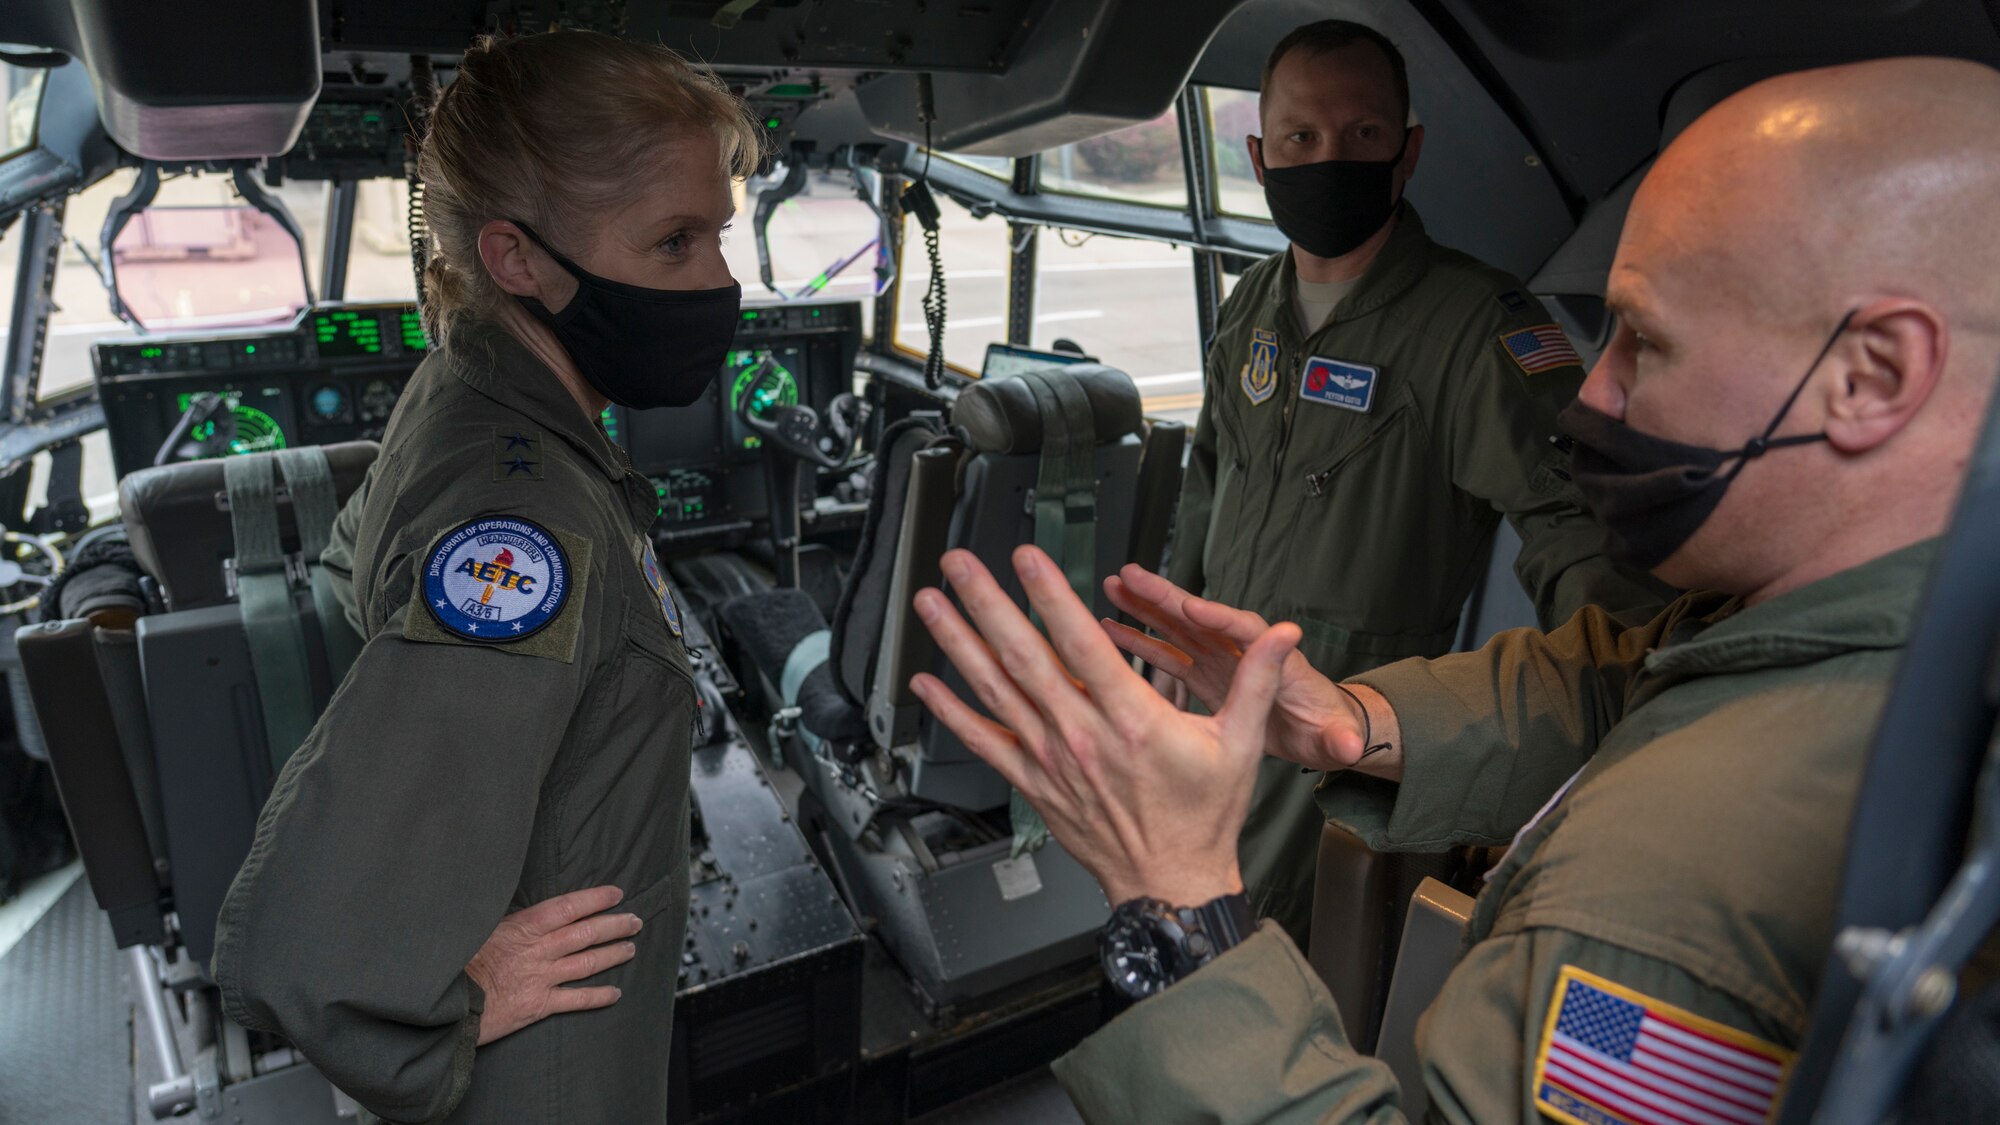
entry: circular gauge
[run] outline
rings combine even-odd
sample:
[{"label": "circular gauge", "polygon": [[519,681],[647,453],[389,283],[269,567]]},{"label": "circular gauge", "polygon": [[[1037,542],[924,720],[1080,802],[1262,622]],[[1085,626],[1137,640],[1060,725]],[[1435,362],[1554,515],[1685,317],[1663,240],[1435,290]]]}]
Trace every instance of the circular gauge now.
[{"label": "circular gauge", "polygon": [[[734,418],[742,404],[744,395],[757,383],[763,361],[768,359],[777,372],[776,376],[765,376],[757,387],[750,411],[760,417],[768,415],[775,406],[796,404],[798,400],[798,384],[790,370],[768,352],[745,351],[731,352],[727,362],[737,369],[732,382],[729,401],[730,416]],[[745,433],[736,437],[744,448],[755,448],[759,443],[755,436]]]},{"label": "circular gauge", "polygon": [[[286,437],[278,422],[262,410],[239,404],[231,407],[228,419],[218,432],[218,420],[211,420],[195,428],[189,435],[208,449],[204,456],[234,455],[279,450],[287,447]],[[219,443],[219,448],[214,447],[211,443]]]},{"label": "circular gauge", "polygon": [[376,422],[385,421],[393,411],[398,398],[398,392],[394,384],[386,379],[371,380],[362,388],[359,403],[361,421]]},{"label": "circular gauge", "polygon": [[339,422],[348,420],[350,414],[347,391],[334,384],[322,384],[312,390],[309,399],[309,405],[314,419],[323,422]]}]

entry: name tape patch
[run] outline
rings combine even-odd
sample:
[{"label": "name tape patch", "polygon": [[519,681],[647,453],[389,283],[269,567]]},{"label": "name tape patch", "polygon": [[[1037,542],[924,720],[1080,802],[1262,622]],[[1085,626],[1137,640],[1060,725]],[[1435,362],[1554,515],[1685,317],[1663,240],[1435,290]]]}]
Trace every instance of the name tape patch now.
[{"label": "name tape patch", "polygon": [[452,634],[474,641],[504,643],[528,638],[553,621],[569,598],[571,577],[568,560],[556,537],[530,521],[508,517],[490,517],[465,523],[439,541],[423,571],[426,606],[437,623]]},{"label": "name tape patch", "polygon": [[1308,359],[1301,384],[1300,397],[1304,400],[1364,413],[1371,410],[1379,371],[1376,367],[1315,356]]},{"label": "name tape patch", "polygon": [[1691,1122],[1757,1125],[1768,1120],[1793,1053],[1765,1041],[1652,998],[1572,966],[1564,966],[1556,984],[1534,1071],[1535,1105],[1550,1117],[1574,1125],[1687,1125]]}]

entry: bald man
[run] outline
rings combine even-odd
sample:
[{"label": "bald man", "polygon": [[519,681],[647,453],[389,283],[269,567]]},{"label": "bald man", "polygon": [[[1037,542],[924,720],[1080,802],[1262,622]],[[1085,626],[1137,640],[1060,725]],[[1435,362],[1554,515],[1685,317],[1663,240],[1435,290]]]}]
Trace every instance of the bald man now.
[{"label": "bald man", "polygon": [[[916,607],[996,720],[981,717],[930,676],[914,685],[928,706],[1040,808],[1057,838],[1099,878],[1116,908],[1101,945],[1115,986],[1138,1003],[1057,1064],[1057,1074],[1090,1121],[1402,1121],[1389,1069],[1351,1049],[1333,1000],[1284,933],[1248,918],[1233,845],[1263,752],[1325,772],[1321,806],[1379,850],[1511,844],[1476,904],[1467,949],[1418,1029],[1430,1117],[1453,1122],[1726,1123],[1766,1121],[1805,1029],[1830,939],[1844,832],[1867,750],[2000,366],[2000,151],[1964,139],[2000,135],[2000,73],[1964,61],[1890,60],[1785,76],[1754,86],[1707,113],[1665,151],[1633,202],[1609,283],[1619,331],[1562,421],[1574,440],[1575,478],[1606,524],[1613,553],[1692,593],[1640,628],[1588,609],[1555,633],[1504,633],[1479,653],[1400,662],[1335,685],[1297,655],[1299,628],[1198,599],[1135,567],[1107,584],[1114,600],[1165,640],[1094,622],[1046,556],[1024,547],[1014,562],[1054,644],[1045,643],[973,557],[954,553],[943,568],[972,622],[932,589]],[[1179,674],[1215,716],[1179,713],[1128,669],[1120,647]]]}]

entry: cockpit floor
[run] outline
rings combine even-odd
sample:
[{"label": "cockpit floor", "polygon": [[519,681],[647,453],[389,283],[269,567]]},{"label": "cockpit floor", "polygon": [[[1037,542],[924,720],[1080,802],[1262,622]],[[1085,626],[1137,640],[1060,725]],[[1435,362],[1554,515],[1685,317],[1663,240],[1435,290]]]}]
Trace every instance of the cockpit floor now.
[{"label": "cockpit floor", "polygon": [[[109,929],[84,880],[72,876],[68,886],[0,959],[0,1125],[129,1125],[151,1121],[139,1105],[132,1069],[133,1052],[130,963],[115,949]],[[1064,1125],[1081,1119],[1044,1067],[918,1118],[911,1125]],[[39,912],[34,903],[8,904]],[[151,1064],[150,1051],[138,1051]]]},{"label": "cockpit floor", "polygon": [[75,879],[57,901],[0,960],[0,1125],[44,1125],[58,1122],[85,1125],[126,1125],[135,1117],[127,960],[115,949],[109,927],[83,879]]}]

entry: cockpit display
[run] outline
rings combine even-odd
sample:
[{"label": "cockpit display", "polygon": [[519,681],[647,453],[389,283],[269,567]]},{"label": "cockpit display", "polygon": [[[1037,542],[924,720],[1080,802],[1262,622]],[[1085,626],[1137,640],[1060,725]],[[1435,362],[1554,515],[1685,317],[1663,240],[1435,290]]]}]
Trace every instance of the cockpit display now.
[{"label": "cockpit display", "polygon": [[[776,343],[772,345],[731,350],[725,360],[723,380],[730,389],[726,417],[729,436],[729,451],[733,460],[755,459],[762,441],[742,422],[739,413],[744,396],[752,392],[755,396],[750,410],[761,417],[776,406],[797,404],[799,397],[798,372],[805,370],[804,348],[798,343]],[[776,366],[777,376],[764,378],[753,393],[751,388],[758,380],[758,368],[767,358]]]},{"label": "cockpit display", "polygon": [[[92,355],[116,471],[121,475],[149,465],[162,454],[170,459],[215,457],[380,437],[411,372],[429,350],[417,311],[408,304],[320,307],[305,312],[289,329],[266,333],[154,338],[143,342],[106,341],[93,346]],[[174,448],[161,449],[171,435]],[[211,408],[207,395],[221,398]]]}]

